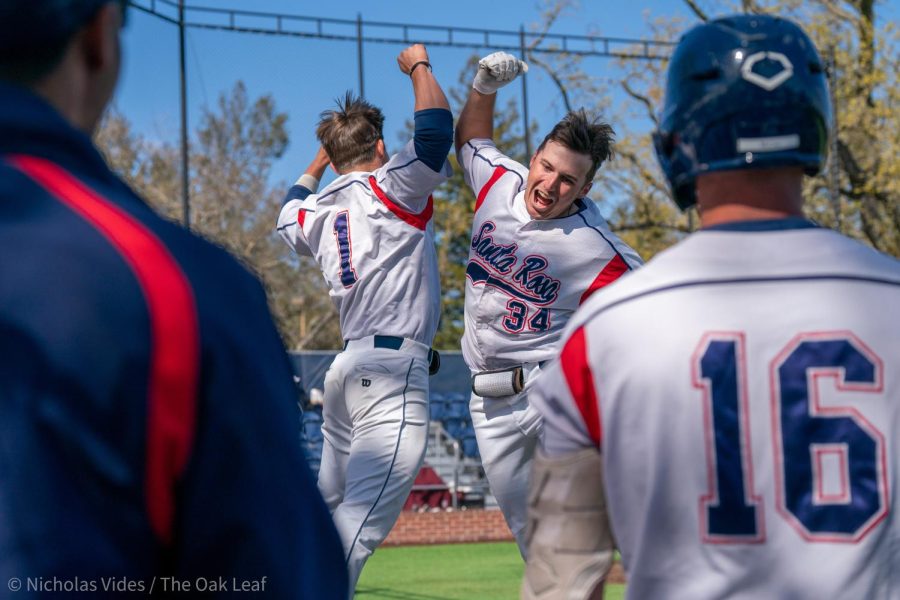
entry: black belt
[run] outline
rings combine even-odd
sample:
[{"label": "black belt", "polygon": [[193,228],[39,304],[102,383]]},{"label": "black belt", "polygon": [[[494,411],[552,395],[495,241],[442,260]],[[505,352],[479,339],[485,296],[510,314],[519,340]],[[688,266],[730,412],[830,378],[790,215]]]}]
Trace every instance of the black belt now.
[{"label": "black belt", "polygon": [[[404,338],[395,336],[374,335],[373,347],[378,348],[383,348],[397,350],[401,348]],[[344,349],[346,350],[349,340],[345,340]]]},{"label": "black belt", "polygon": [[[399,350],[403,344],[404,338],[395,336],[373,335],[373,346],[376,348],[382,348],[395,350]],[[437,350],[430,349],[428,353],[429,370],[429,374],[433,375],[437,373],[440,367],[440,356]],[[346,350],[350,340],[345,340],[343,349]]]}]

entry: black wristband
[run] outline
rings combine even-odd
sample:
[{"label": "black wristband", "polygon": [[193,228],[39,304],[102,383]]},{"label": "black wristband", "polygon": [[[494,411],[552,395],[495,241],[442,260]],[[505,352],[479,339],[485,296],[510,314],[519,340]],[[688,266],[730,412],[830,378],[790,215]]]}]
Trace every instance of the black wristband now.
[{"label": "black wristband", "polygon": [[414,63],[411,68],[408,74],[411,77],[416,68],[421,65],[426,65],[431,72],[432,68],[430,62],[426,61],[419,61],[415,63]]}]

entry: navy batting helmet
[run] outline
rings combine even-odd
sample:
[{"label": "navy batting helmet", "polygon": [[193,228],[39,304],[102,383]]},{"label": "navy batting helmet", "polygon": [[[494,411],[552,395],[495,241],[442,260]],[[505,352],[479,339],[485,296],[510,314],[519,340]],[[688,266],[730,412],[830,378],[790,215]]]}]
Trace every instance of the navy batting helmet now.
[{"label": "navy batting helmet", "polygon": [[683,36],[670,61],[664,107],[654,141],[658,158],[672,188],[676,203],[683,211],[695,203],[695,181],[698,174],[715,171],[797,165],[811,175],[819,171],[826,159],[828,130],[831,120],[831,106],[822,62],[811,40],[796,24],[785,19],[766,15],[739,15],[718,19],[694,28]]},{"label": "navy batting helmet", "polygon": [[116,1],[122,6],[123,15],[127,4],[126,0],[3,0],[0,4],[0,56],[17,55],[54,43],[71,35],[91,17],[106,3]]}]

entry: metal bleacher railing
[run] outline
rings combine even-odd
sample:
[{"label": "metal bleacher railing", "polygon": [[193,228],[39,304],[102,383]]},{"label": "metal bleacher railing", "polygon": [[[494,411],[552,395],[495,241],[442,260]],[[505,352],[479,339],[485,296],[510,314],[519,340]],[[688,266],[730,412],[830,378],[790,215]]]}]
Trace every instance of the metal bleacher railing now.
[{"label": "metal bleacher railing", "polygon": [[[413,485],[413,491],[448,491],[450,500],[448,508],[459,509],[461,500],[467,505],[479,505],[491,502],[489,490],[482,466],[468,409],[468,395],[461,393],[433,393],[430,398],[431,421],[425,462],[440,476],[444,483],[419,484]],[[300,419],[300,439],[310,468],[318,475],[324,438],[322,432],[322,415],[318,409],[310,408],[303,412]]]}]

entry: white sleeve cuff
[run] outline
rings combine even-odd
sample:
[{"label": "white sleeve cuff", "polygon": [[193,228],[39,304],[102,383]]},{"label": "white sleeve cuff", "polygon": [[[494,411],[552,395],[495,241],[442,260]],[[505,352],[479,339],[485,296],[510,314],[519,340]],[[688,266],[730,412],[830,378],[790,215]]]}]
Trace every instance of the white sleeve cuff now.
[{"label": "white sleeve cuff", "polygon": [[299,177],[296,184],[304,187],[308,189],[313,193],[317,192],[318,187],[320,182],[317,178],[309,174],[305,173]]}]

